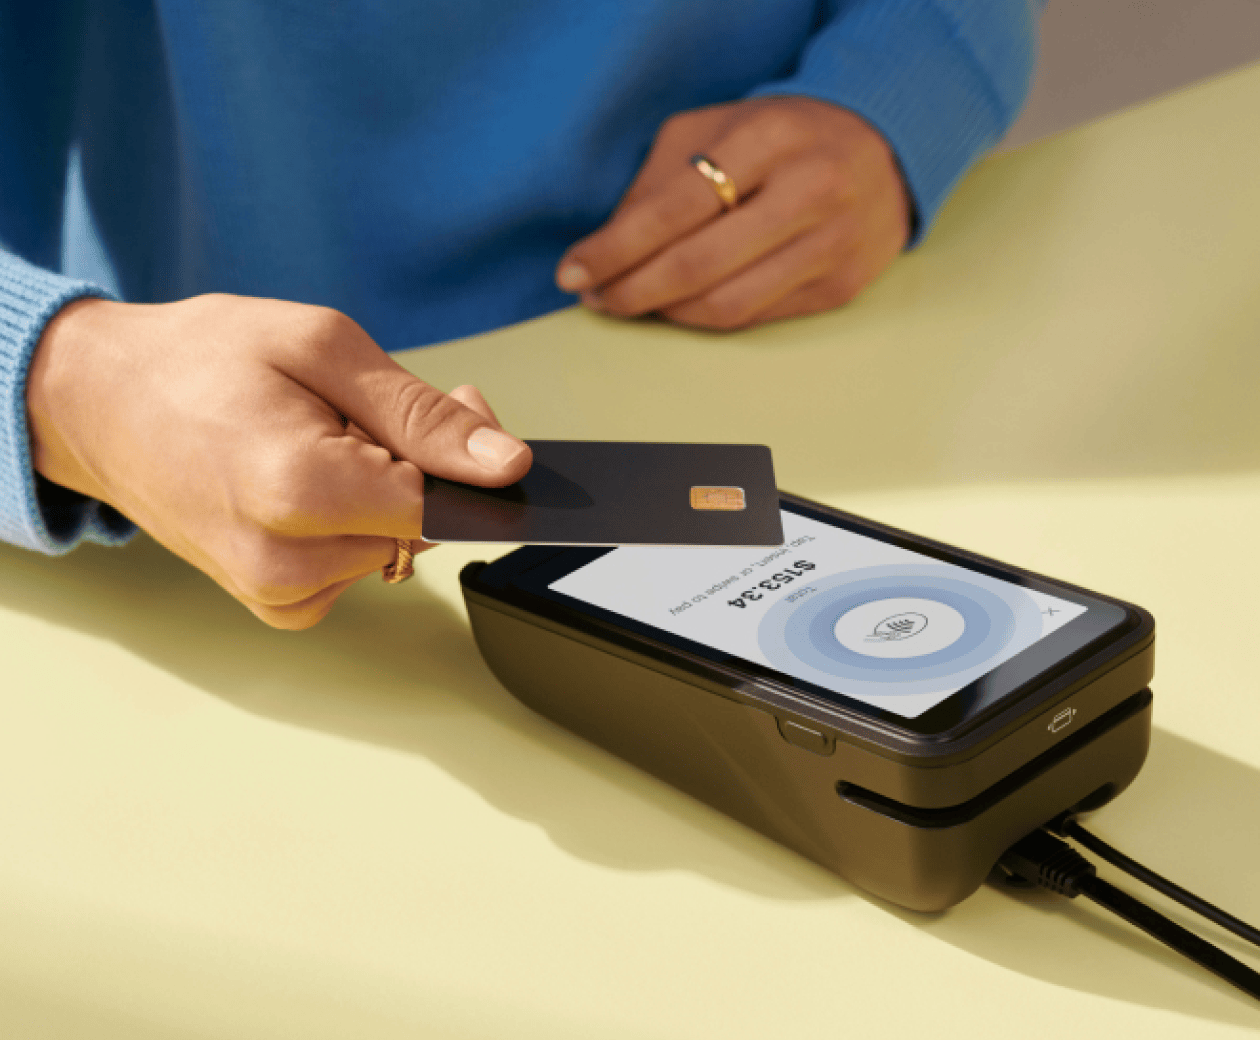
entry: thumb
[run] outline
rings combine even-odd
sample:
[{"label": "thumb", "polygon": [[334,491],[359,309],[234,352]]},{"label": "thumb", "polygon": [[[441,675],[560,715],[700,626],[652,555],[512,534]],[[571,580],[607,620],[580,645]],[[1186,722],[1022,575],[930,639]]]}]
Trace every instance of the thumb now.
[{"label": "thumb", "polygon": [[[476,394],[476,409],[420,380],[396,363],[354,322],[344,317],[318,349],[302,350],[281,363],[284,372],[332,406],[399,459],[409,461],[426,474],[483,486],[502,486],[520,479],[532,465],[532,453],[524,442],[500,429],[480,394]],[[461,388],[461,396],[473,400],[466,390]]]}]

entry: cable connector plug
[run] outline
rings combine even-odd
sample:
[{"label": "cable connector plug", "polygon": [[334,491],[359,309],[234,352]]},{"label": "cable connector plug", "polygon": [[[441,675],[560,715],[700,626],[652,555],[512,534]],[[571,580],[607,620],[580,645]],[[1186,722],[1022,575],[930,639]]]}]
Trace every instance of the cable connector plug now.
[{"label": "cable connector plug", "polygon": [[1094,865],[1078,853],[1071,845],[1045,830],[1038,830],[1011,846],[998,861],[1001,868],[1024,881],[1072,898],[1083,895],[1253,997],[1260,999],[1260,973],[1098,876]]},{"label": "cable connector plug", "polygon": [[1037,830],[1010,847],[999,861],[1001,867],[1028,882],[1075,899],[1096,875],[1096,867],[1083,857],[1068,843],[1043,830]]}]

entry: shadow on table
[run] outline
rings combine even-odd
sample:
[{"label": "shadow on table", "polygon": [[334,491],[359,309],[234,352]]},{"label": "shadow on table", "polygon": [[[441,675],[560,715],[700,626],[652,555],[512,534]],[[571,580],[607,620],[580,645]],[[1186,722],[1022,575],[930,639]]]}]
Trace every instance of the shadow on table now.
[{"label": "shadow on table", "polygon": [[[831,900],[861,895],[840,879],[568,734],[524,708],[499,686],[478,656],[464,617],[418,582],[394,589],[367,582],[350,591],[327,621],[307,633],[282,633],[266,628],[201,575],[143,536],[122,551],[86,546],[61,561],[0,546],[0,606],[108,640],[194,686],[252,714],[422,756],[440,766],[502,812],[540,826],[565,852],[604,866],[633,871],[686,871],[775,900]],[[1081,903],[985,889],[953,911],[929,917],[887,907],[908,924],[997,965],[1065,987],[1220,1021],[1255,1024],[1254,1008],[1197,969]],[[1099,816],[1105,833],[1141,859],[1146,837],[1153,865],[1244,917],[1260,917],[1253,865],[1260,861],[1260,830],[1248,824],[1260,802],[1260,772],[1173,734],[1156,730],[1150,765],[1117,810]],[[1235,952],[1246,945],[1225,936],[1219,943]]]}]

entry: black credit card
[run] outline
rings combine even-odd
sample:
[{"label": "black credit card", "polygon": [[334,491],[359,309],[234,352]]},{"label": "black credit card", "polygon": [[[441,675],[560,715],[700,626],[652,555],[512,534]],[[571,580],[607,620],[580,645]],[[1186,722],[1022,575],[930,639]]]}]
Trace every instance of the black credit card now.
[{"label": "black credit card", "polygon": [[641,544],[678,545],[778,546],[784,542],[771,453],[765,445],[557,441],[527,441],[533,452],[533,467],[520,481],[505,488],[487,489],[426,476],[422,531],[426,541],[615,546]]}]

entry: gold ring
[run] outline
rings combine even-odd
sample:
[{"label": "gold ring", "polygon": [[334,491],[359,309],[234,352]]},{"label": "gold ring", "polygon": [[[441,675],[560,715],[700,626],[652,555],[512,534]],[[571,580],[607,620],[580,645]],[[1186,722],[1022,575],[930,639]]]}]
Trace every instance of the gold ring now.
[{"label": "gold ring", "polygon": [[704,155],[696,154],[691,157],[690,162],[712,185],[726,211],[738,205],[739,195],[734,183],[724,171]]},{"label": "gold ring", "polygon": [[412,548],[412,540],[396,539],[396,557],[394,561],[382,568],[382,579],[389,584],[398,584],[411,577],[414,572],[413,562],[414,556]]}]

